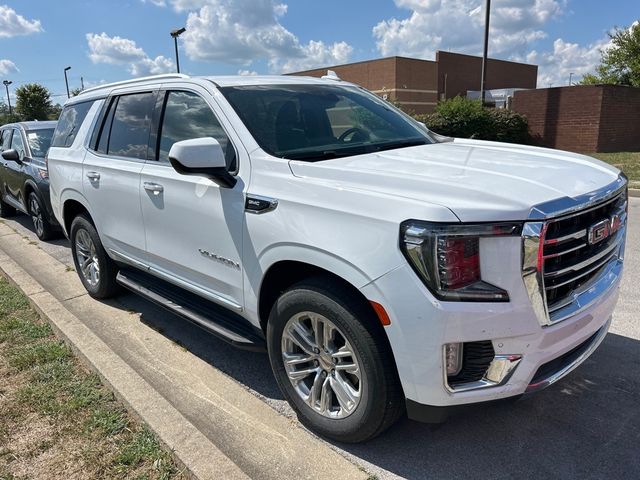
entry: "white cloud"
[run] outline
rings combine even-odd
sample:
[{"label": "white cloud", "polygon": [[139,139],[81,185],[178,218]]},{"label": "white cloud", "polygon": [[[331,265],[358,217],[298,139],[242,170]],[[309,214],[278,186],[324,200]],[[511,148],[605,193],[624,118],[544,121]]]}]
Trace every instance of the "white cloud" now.
[{"label": "white cloud", "polygon": [[270,70],[277,73],[346,62],[352,52],[352,47],[344,42],[337,42],[329,44],[319,41],[311,41],[305,44],[300,42],[297,36],[283,26],[278,19],[287,13],[287,5],[271,0],[167,0],[177,12],[188,12],[185,34],[181,37],[184,49],[189,59],[201,61],[218,61],[247,66],[258,60],[267,60]]},{"label": "white cloud", "polygon": [[130,73],[134,76],[144,76],[165,73],[173,70],[174,65],[173,61],[163,56],[159,56],[152,58],[147,55],[142,48],[137,46],[135,42],[129,39],[116,36],[111,37],[104,32],[100,34],[90,33],[86,35],[89,49],[89,57],[93,63],[104,63],[116,65],[128,65]]},{"label": "white cloud", "polygon": [[252,70],[241,69],[239,70],[238,70],[237,74],[241,76],[255,76],[259,74],[256,71]]},{"label": "white cloud", "polygon": [[[402,19],[391,18],[380,22],[373,28],[373,34],[381,54],[386,56],[399,54],[424,58],[433,58],[436,51],[440,49],[450,49],[457,52],[472,54],[481,54],[484,25],[484,0],[395,0],[397,7],[411,9],[410,17]],[[526,53],[531,42],[547,37],[543,27],[551,20],[561,15],[566,7],[566,0],[497,0],[492,4],[491,19],[490,54],[496,56],[508,56]]]},{"label": "white cloud", "polygon": [[143,4],[144,3],[150,3],[156,6],[161,7],[165,7],[166,5],[166,4],[165,0],[141,0]]},{"label": "white cloud", "polygon": [[301,56],[284,59],[275,58],[270,61],[271,70],[279,72],[290,72],[307,70],[319,67],[337,65],[347,63],[354,49],[345,42],[337,42],[330,45],[326,45],[320,41],[311,41],[306,45],[302,45],[301,50],[303,54]]},{"label": "white cloud", "polygon": [[11,73],[15,73],[19,71],[19,70],[15,64],[15,63],[10,60],[5,59],[1,59],[0,62],[0,75],[5,75]]},{"label": "white cloud", "polygon": [[41,32],[43,31],[40,20],[28,20],[21,15],[17,14],[15,10],[5,5],[0,5],[0,38],[5,38],[23,35],[28,35]]},{"label": "white cloud", "polygon": [[550,86],[564,86],[569,84],[569,77],[573,72],[572,82],[578,82],[583,75],[594,72],[601,59],[601,51],[609,47],[611,41],[607,38],[585,46],[574,43],[570,43],[560,39],[555,40],[552,51],[542,52],[532,51],[524,58],[527,62],[539,65],[538,87],[543,88]]}]

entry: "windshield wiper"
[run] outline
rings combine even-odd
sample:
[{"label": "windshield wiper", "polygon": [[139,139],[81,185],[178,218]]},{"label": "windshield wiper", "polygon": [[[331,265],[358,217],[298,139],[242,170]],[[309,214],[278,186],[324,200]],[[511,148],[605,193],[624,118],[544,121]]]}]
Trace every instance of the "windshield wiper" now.
[{"label": "windshield wiper", "polygon": [[384,144],[372,145],[374,151],[382,151],[396,149],[405,148],[415,146],[424,145],[430,142],[425,139],[419,138],[421,139],[413,139],[400,141],[396,142],[392,142]]}]

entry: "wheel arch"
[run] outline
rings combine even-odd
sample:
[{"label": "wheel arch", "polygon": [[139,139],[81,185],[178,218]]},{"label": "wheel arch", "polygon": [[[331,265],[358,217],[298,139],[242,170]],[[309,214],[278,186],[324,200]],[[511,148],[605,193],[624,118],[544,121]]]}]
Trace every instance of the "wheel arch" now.
[{"label": "wheel arch", "polygon": [[68,236],[69,234],[72,221],[79,213],[87,213],[92,220],[93,218],[89,209],[81,199],[75,196],[70,196],[62,201],[62,225]]},{"label": "wheel arch", "polygon": [[[369,301],[356,285],[353,280],[358,277],[345,278],[331,270],[319,265],[300,260],[279,260],[269,266],[262,279],[258,297],[258,315],[262,329],[266,331],[269,315],[274,304],[282,293],[295,284],[309,278],[324,277],[339,285],[356,298],[374,315],[370,318],[378,318],[376,313]],[[384,330],[380,323],[376,322],[382,331]]]}]

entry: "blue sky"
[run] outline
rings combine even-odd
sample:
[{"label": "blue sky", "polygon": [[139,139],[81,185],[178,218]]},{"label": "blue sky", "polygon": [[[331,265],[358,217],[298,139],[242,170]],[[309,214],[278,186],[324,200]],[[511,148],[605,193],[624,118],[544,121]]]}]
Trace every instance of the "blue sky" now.
[{"label": "blue sky", "polygon": [[[63,102],[65,94],[63,68],[70,65],[70,87],[79,87],[82,75],[86,85],[175,70],[173,44],[168,32],[173,28],[186,25],[188,30],[180,40],[180,61],[183,72],[195,74],[277,73],[392,55],[403,55],[432,59],[437,49],[479,54],[482,42],[483,0],[124,0],[0,1],[0,76],[14,82],[11,88],[33,81],[45,84],[55,96],[54,101]],[[491,56],[540,64],[539,86],[567,83],[569,71],[575,73],[575,79],[592,70],[599,58],[600,49],[607,47],[606,32],[614,26],[628,26],[640,19],[640,0],[611,0],[605,3],[594,0],[493,0]]]}]

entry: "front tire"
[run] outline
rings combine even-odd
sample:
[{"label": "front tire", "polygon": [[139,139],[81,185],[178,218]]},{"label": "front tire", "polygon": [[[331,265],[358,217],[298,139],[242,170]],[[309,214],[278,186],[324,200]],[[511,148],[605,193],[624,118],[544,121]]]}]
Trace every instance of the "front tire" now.
[{"label": "front tire", "polygon": [[119,289],[116,279],[118,267],[107,254],[100,240],[97,230],[87,215],[79,215],[73,220],[70,230],[70,239],[73,258],[77,273],[90,296],[97,299],[105,299],[114,296]]},{"label": "front tire", "polygon": [[330,278],[318,277],[294,285],[279,298],[272,309],[267,328],[267,338],[270,361],[278,384],[303,425],[321,435],[340,442],[355,443],[370,440],[391,426],[404,412],[404,400],[390,347],[384,333],[376,323],[377,319],[367,304],[357,296],[336,285]]},{"label": "front tire", "polygon": [[36,235],[37,235],[40,240],[45,241],[51,239],[55,234],[55,230],[46,217],[44,208],[38,196],[33,192],[31,192],[28,198],[28,210],[33,222]]}]

